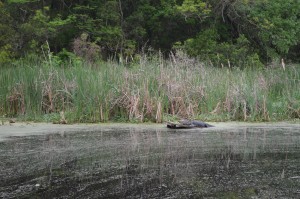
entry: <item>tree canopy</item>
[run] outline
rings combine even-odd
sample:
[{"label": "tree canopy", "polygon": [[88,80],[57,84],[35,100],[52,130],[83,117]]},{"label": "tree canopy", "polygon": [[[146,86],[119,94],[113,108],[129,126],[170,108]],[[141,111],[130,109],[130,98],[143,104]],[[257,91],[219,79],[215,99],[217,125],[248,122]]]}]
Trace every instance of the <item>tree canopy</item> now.
[{"label": "tree canopy", "polygon": [[189,55],[204,60],[209,60],[217,66],[229,63],[236,66],[240,66],[251,63],[257,65],[281,58],[288,59],[295,62],[300,60],[300,4],[298,0],[168,0],[65,0],[59,1],[51,0],[0,0],[0,64],[31,54],[42,54],[46,49],[56,54],[72,53],[90,61],[97,59],[105,59],[118,56],[131,58],[150,47],[155,50],[159,50],[167,54],[171,51],[180,49]]}]

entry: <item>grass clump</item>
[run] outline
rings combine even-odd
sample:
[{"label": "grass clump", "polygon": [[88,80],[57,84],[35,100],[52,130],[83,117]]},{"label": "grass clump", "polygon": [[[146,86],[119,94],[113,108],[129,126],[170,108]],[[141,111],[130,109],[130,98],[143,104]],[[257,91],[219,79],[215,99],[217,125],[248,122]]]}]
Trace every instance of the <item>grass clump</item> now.
[{"label": "grass clump", "polygon": [[31,120],[53,122],[58,120],[62,112],[68,122],[105,122],[109,121],[134,122],[160,122],[180,118],[194,118],[212,121],[240,120],[245,121],[274,121],[300,118],[300,92],[299,88],[300,70],[298,66],[294,65],[286,66],[285,70],[279,67],[260,69],[216,68],[191,59],[172,56],[172,60],[164,60],[160,56],[149,58],[145,57],[141,58],[140,62],[125,66],[112,62],[99,62],[92,64],[81,62],[70,62],[68,66],[60,67],[40,61],[31,62],[25,61],[19,61],[16,67],[2,67],[0,75],[0,115],[7,117],[18,117],[24,120]]}]

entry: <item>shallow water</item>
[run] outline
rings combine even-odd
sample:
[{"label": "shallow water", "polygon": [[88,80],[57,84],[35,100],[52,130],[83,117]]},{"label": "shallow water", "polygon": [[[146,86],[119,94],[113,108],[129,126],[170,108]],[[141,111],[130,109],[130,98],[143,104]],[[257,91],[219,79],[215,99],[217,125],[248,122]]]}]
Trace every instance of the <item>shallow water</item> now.
[{"label": "shallow water", "polygon": [[161,127],[154,128],[129,126],[122,127],[118,126],[96,128],[92,130],[79,130],[75,131],[61,130],[47,134],[37,134],[26,136],[11,137],[0,142],[0,198],[300,198],[300,126],[279,125],[263,126],[245,125],[232,128],[219,128],[184,130],[171,130]]}]

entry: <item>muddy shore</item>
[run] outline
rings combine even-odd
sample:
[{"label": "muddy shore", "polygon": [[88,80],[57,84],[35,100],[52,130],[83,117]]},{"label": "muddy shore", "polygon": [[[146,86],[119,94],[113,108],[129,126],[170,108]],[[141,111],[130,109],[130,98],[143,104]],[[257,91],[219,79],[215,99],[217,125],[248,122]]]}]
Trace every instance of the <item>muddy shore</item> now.
[{"label": "muddy shore", "polygon": [[[145,128],[162,129],[166,129],[166,124],[144,123],[139,124],[123,123],[109,123],[87,124],[67,124],[69,125],[46,123],[20,122],[12,123],[4,122],[0,127],[0,141],[12,137],[18,136],[41,135],[55,133],[60,133],[65,131],[69,132],[88,131],[99,130],[105,128],[105,129],[114,128],[141,128],[141,129]],[[300,127],[300,124],[291,123],[287,122],[263,123],[257,123],[235,122],[211,122],[211,124],[215,126],[213,130],[223,130],[233,129],[239,127],[259,127],[266,128],[270,127],[274,128],[275,126],[289,128]],[[209,131],[213,129],[201,129],[201,131]]]},{"label": "muddy shore", "polygon": [[299,198],[300,177],[299,168],[300,124],[280,123],[257,123],[227,122],[225,123],[211,123],[216,127],[201,129],[187,129],[179,130],[166,128],[166,124],[83,124],[61,125],[46,123],[6,123],[0,127],[0,198],[127,198]]}]

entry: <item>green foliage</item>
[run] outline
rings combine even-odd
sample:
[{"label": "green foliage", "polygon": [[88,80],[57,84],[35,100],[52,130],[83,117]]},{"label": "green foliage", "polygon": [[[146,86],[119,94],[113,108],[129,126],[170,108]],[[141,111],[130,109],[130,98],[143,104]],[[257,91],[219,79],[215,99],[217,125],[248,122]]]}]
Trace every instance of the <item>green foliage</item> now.
[{"label": "green foliage", "polygon": [[243,34],[248,38],[253,48],[256,48],[259,53],[260,58],[266,61],[279,58],[280,57],[287,57],[291,49],[298,49],[294,47],[300,45],[300,28],[299,23],[300,6],[299,2],[292,0],[285,1],[279,0],[269,1],[271,0],[250,1],[246,0],[244,1],[225,1],[219,4],[211,2],[215,8],[214,13],[215,16],[229,27],[232,34],[232,38],[236,38],[238,35]]},{"label": "green foliage", "polygon": [[201,19],[207,16],[211,11],[208,4],[202,0],[184,0],[181,6],[176,6],[176,7],[180,13],[181,13],[186,17],[196,16]]},{"label": "green foliage", "polygon": [[[44,111],[55,112],[52,106],[62,109],[67,108],[69,113],[76,113],[72,120],[83,121],[91,119],[91,121],[104,121],[110,118],[123,118],[133,121],[141,115],[145,116],[144,120],[155,120],[155,115],[162,112],[166,115],[189,110],[196,107],[193,111],[211,118],[218,118],[210,113],[214,111],[227,118],[234,119],[267,120],[271,117],[282,118],[286,116],[296,117],[299,113],[299,94],[297,90],[299,77],[288,69],[284,72],[262,69],[267,63],[275,60],[300,61],[300,4],[294,0],[225,1],[205,0],[136,0],[95,0],[55,1],[9,0],[0,2],[0,62],[1,66],[10,64],[14,66],[31,66],[22,68],[18,71],[9,70],[1,74],[0,111],[13,114],[24,113],[25,109],[40,113]],[[132,67],[120,67],[108,62],[101,61],[116,57],[122,64],[132,62]],[[196,58],[205,62],[213,63],[218,69],[207,68],[204,70]],[[162,58],[169,55],[172,48],[181,53],[171,53],[172,64]],[[41,94],[46,92],[45,88],[52,92],[57,92],[54,98]],[[37,82],[47,84],[42,88]],[[179,107],[190,107],[184,111]],[[33,106],[35,101],[43,102]],[[162,52],[157,56],[153,56],[156,52]],[[160,100],[161,105],[153,104]],[[76,66],[74,67],[56,67],[58,66]],[[76,80],[76,89],[72,85]],[[95,67],[100,62],[102,67]],[[147,55],[152,62],[146,60]],[[136,108],[131,106],[137,102]],[[238,68],[246,69],[241,72]],[[10,96],[11,102],[6,101]],[[180,96],[177,89],[181,89]],[[191,84],[196,87],[191,89]],[[29,79],[37,77],[41,79]],[[96,68],[87,67],[91,65]],[[61,76],[67,72],[66,76]]]},{"label": "green foliage", "polygon": [[[248,0],[236,1],[192,0],[162,0],[158,1],[146,0],[108,0],[54,1],[18,0],[0,1],[0,43],[2,60],[8,60],[12,58],[17,58],[34,53],[43,55],[42,46],[48,42],[51,53],[56,54],[65,49],[70,52],[74,51],[74,44],[83,33],[88,35],[87,45],[95,52],[92,56],[104,59],[121,57],[128,59],[141,52],[145,52],[148,47],[167,55],[173,47],[182,44],[189,55],[213,61],[219,65],[228,63],[228,59],[234,66],[244,66],[253,61],[258,65],[283,58],[299,61],[300,37],[300,5],[298,1],[292,0],[266,0],[252,1]],[[89,56],[83,53],[82,58],[92,60]]]},{"label": "green foliage", "polygon": [[209,29],[202,32],[201,32],[194,38],[187,39],[185,42],[184,47],[189,55],[194,56],[199,56],[204,59],[209,59],[211,56],[212,55],[216,53],[215,51],[217,47],[217,41],[219,37],[217,33],[214,29]]},{"label": "green foliage", "polygon": [[57,66],[71,66],[81,64],[81,59],[74,54],[75,53],[70,52],[65,49],[64,49],[61,51],[56,55],[52,57],[52,62],[54,62],[54,65]]},{"label": "green foliage", "polygon": [[213,60],[218,63],[221,64],[226,65],[230,67],[233,66],[242,68],[247,67],[262,68],[263,66],[262,62],[260,60],[258,55],[255,51],[251,46],[251,44],[247,38],[243,35],[240,35],[236,40],[234,43],[231,43],[225,42],[218,45],[215,51],[215,52],[219,53],[215,56],[212,56]]},{"label": "green foliage", "polygon": [[[63,60],[63,56],[72,57],[70,53],[65,51],[60,57],[53,56],[52,64],[45,64],[44,60],[39,60],[33,57],[28,60],[18,60],[13,67],[6,67],[1,69],[0,78],[0,115],[19,116],[25,119],[31,119],[42,118],[46,121],[60,121],[60,113],[64,110],[67,122],[101,122],[111,120],[139,122],[148,121],[155,121],[159,118],[170,119],[185,117],[216,121],[240,120],[251,121],[259,121],[282,120],[300,117],[300,102],[299,81],[300,67],[289,65],[286,70],[270,68],[259,70],[248,68],[244,70],[237,68],[219,68],[207,66],[197,62],[194,67],[185,64],[189,58],[175,57],[173,61],[148,59],[134,67],[123,67],[113,62],[101,62],[90,64],[73,60],[66,61],[70,67],[57,67],[56,59]],[[162,63],[164,67],[156,67]]]},{"label": "green foliage", "polygon": [[263,65],[259,59],[258,55],[251,46],[250,42],[243,34],[233,42],[219,42],[219,36],[215,29],[209,29],[202,32],[195,37],[190,39],[186,40],[182,48],[185,49],[190,56],[199,56],[200,60],[212,62],[215,65],[221,67],[227,66],[228,67],[248,67],[261,68]]},{"label": "green foliage", "polygon": [[[59,31],[62,27],[66,26],[74,21],[75,17],[71,15],[66,18],[67,19],[62,19],[60,15],[58,15],[54,18],[51,19],[50,15],[48,14],[49,10],[49,7],[44,7],[43,10],[36,10],[34,15],[32,16],[28,22],[22,25],[22,29],[28,34],[32,34],[31,37],[35,38],[35,42],[38,42],[38,44],[35,44],[34,48],[35,50],[36,46],[40,46],[45,43],[45,42],[53,39],[57,36]],[[36,30],[33,33],[32,30]]]},{"label": "green foliage", "polygon": [[39,0],[7,0],[8,3],[17,3],[22,4],[34,2],[37,2]]},{"label": "green foliage", "polygon": [[12,47],[8,44],[0,48],[0,65],[8,63],[12,61],[13,56]]},{"label": "green foliage", "polygon": [[259,36],[264,44],[270,47],[274,46],[278,54],[282,55],[286,55],[292,47],[300,43],[300,22],[299,18],[300,12],[300,5],[298,1],[292,0],[283,1],[281,0],[274,0],[272,1],[259,1],[252,5],[249,19],[254,23],[260,28]]},{"label": "green foliage", "polygon": [[73,43],[73,50],[76,55],[80,57],[85,59],[87,61],[92,62],[100,59],[101,58],[100,54],[101,50],[100,46],[98,45],[94,42],[90,42],[89,39],[89,35],[85,33],[83,33],[79,36],[81,37],[76,38]]},{"label": "green foliage", "polygon": [[9,25],[14,22],[10,14],[7,9],[5,9],[4,5],[1,1],[0,3],[0,50],[0,64],[3,64],[11,61],[12,57],[13,59],[15,55],[14,50],[14,42],[16,33],[14,29]]},{"label": "green foliage", "polygon": [[81,33],[88,33],[89,39],[97,45],[101,47],[104,56],[110,53],[118,52],[122,49],[124,40],[123,35],[124,34],[121,25],[121,19],[119,7],[119,2],[114,0],[106,1],[90,1],[90,4],[86,5],[76,5],[74,8],[74,17],[76,17],[76,21],[75,25]]}]

